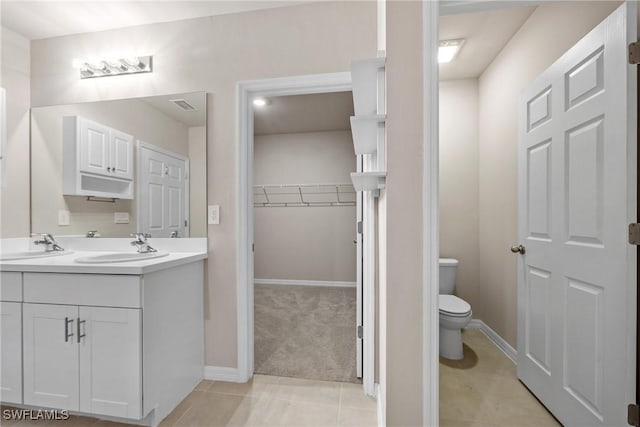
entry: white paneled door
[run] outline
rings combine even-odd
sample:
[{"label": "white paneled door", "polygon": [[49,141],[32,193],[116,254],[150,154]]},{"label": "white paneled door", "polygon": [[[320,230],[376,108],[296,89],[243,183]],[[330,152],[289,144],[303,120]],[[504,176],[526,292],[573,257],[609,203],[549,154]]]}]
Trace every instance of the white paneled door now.
[{"label": "white paneled door", "polygon": [[636,221],[636,68],[628,64],[627,46],[636,36],[636,3],[628,1],[595,28],[530,84],[524,92],[520,106],[519,155],[519,245],[511,249],[520,252],[518,262],[518,377],[565,426],[603,426],[626,425],[627,405],[635,401],[636,248],[627,243],[627,225]]},{"label": "white paneled door", "polygon": [[75,411],[79,410],[79,375],[78,368],[79,358],[76,331],[76,323],[78,315],[78,307],[67,305],[33,304],[24,303],[23,310],[24,386],[24,404],[42,407],[65,409]]},{"label": "white paneled door", "polygon": [[139,419],[142,415],[141,399],[142,387],[141,309],[101,307],[80,307],[77,329],[79,345],[80,391],[80,411],[89,413]]},{"label": "white paneled door", "polygon": [[0,401],[8,403],[22,403],[22,303],[18,302],[3,302],[0,302],[0,335],[2,338],[2,343],[0,346]]},{"label": "white paneled door", "polygon": [[167,151],[146,143],[139,142],[138,157],[138,193],[137,198],[139,216],[138,231],[150,234],[153,237],[171,237],[173,233],[177,233],[177,237],[189,237],[189,198],[188,159],[178,154]]}]

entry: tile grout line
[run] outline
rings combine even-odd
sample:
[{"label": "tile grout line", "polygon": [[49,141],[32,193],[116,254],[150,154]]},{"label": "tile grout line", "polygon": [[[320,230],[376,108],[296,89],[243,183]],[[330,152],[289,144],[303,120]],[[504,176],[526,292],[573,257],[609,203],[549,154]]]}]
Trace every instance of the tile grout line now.
[{"label": "tile grout line", "polygon": [[344,384],[340,384],[340,391],[338,404],[338,408],[336,422],[336,427],[339,427],[340,423],[340,418],[342,407],[342,401],[344,386]]}]

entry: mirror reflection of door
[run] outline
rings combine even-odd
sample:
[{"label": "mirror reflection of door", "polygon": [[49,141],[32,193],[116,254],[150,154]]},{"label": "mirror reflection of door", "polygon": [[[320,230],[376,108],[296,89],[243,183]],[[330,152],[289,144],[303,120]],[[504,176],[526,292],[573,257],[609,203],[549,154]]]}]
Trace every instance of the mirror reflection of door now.
[{"label": "mirror reflection of door", "polygon": [[189,160],[185,157],[144,142],[138,141],[138,193],[136,198],[138,205],[138,230],[149,234],[153,237],[189,237],[188,219],[189,215],[189,204],[188,200],[189,188]]}]

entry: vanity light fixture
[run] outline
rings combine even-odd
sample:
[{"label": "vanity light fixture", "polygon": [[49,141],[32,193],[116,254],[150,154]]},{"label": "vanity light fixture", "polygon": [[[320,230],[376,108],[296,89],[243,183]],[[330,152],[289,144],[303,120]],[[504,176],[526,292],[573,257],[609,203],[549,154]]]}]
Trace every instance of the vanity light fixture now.
[{"label": "vanity light fixture", "polygon": [[84,61],[78,60],[74,60],[74,66],[80,69],[80,79],[110,76],[144,73],[148,73],[153,71],[152,62],[152,56],[138,56],[136,57],[129,57],[117,59],[90,60]]},{"label": "vanity light fixture", "polygon": [[465,41],[464,39],[457,39],[453,40],[445,40],[439,41],[438,56],[438,63],[447,63],[452,61],[456,57]]}]

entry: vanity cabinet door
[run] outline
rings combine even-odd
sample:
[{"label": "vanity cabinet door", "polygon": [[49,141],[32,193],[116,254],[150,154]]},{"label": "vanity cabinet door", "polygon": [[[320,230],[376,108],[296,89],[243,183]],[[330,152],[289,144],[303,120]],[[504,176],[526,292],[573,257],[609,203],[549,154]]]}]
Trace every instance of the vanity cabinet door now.
[{"label": "vanity cabinet door", "polygon": [[24,404],[45,407],[72,410],[78,411],[79,392],[78,347],[76,339],[76,324],[78,316],[78,307],[66,305],[36,304],[24,303],[23,310],[24,388]]},{"label": "vanity cabinet door", "polygon": [[0,402],[22,404],[22,303],[16,302],[0,302],[0,334],[1,341],[0,350],[0,359],[1,363],[0,376]]},{"label": "vanity cabinet door", "polygon": [[133,137],[125,133],[112,128],[110,131],[110,166],[111,176],[113,176],[124,179],[133,179]]},{"label": "vanity cabinet door", "polygon": [[80,155],[80,170],[84,172],[102,175],[111,175],[110,152],[110,128],[83,118],[78,117],[78,125],[79,133],[78,140]]},{"label": "vanity cabinet door", "polygon": [[129,418],[141,418],[142,396],[142,372],[141,309],[130,309],[80,306],[79,311],[80,322],[78,331],[80,355],[80,412]]}]

